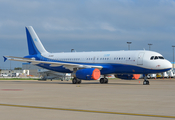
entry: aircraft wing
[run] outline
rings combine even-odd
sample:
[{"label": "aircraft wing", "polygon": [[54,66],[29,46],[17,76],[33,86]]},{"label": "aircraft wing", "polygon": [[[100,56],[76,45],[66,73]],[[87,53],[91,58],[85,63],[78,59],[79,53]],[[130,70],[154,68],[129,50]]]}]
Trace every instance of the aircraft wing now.
[{"label": "aircraft wing", "polygon": [[4,58],[4,62],[7,60],[15,61],[26,62],[36,65],[37,64],[42,64],[40,63],[46,64],[50,64],[51,67],[56,67],[61,66],[65,67],[65,68],[70,70],[73,71],[73,68],[96,68],[101,70],[103,67],[101,66],[88,65],[80,64],[73,63],[61,62],[55,62],[47,61],[35,60],[35,58],[24,58],[20,57],[8,56],[3,56]]}]

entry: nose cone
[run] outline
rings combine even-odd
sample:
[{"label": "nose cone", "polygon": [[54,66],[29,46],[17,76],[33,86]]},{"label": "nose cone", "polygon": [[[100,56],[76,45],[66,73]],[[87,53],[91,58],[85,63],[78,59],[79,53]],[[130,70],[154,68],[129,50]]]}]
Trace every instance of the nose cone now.
[{"label": "nose cone", "polygon": [[168,61],[168,65],[166,65],[170,68],[172,68],[172,63]]},{"label": "nose cone", "polygon": [[163,66],[165,67],[163,68],[171,69],[172,67],[172,63],[167,60],[165,61]]}]

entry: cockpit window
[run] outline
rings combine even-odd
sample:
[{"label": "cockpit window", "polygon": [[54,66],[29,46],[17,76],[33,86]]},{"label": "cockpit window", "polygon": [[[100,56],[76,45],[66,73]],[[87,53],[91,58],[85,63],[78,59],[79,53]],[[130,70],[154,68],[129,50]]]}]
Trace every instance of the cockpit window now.
[{"label": "cockpit window", "polygon": [[152,60],[154,59],[154,56],[153,56],[149,59]]},{"label": "cockpit window", "polygon": [[163,56],[159,56],[159,59],[164,59],[164,57]]},{"label": "cockpit window", "polygon": [[158,59],[158,56],[155,56],[155,60]]},{"label": "cockpit window", "polygon": [[164,59],[164,57],[162,56],[151,56],[150,60],[155,60],[160,59]]}]

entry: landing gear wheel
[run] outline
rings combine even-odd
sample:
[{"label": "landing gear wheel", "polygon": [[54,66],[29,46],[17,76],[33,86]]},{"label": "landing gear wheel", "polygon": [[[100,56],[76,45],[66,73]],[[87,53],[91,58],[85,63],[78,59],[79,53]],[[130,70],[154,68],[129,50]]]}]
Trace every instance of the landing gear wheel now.
[{"label": "landing gear wheel", "polygon": [[100,81],[101,84],[105,83],[104,82],[104,78],[101,78]]},{"label": "landing gear wheel", "polygon": [[108,83],[108,79],[106,78],[101,78],[100,81],[101,84],[105,83],[106,85]]},{"label": "landing gear wheel", "polygon": [[72,81],[73,84],[81,84],[81,79],[73,78]]},{"label": "landing gear wheel", "polygon": [[104,83],[108,84],[106,83],[108,83],[108,79],[106,77]]},{"label": "landing gear wheel", "polygon": [[77,79],[77,84],[81,84],[81,79]]},{"label": "landing gear wheel", "polygon": [[144,79],[143,84],[144,85],[149,85],[149,81],[147,80],[146,82]]},{"label": "landing gear wheel", "polygon": [[72,81],[73,84],[76,84],[77,82],[77,78],[73,78]]}]

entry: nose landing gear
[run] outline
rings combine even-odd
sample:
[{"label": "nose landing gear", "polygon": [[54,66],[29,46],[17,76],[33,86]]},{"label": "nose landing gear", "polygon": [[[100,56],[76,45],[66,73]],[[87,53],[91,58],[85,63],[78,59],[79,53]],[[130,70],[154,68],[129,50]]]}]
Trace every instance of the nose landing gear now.
[{"label": "nose landing gear", "polygon": [[145,73],[144,82],[143,80],[143,85],[149,85],[149,81],[147,79],[147,75]]}]

